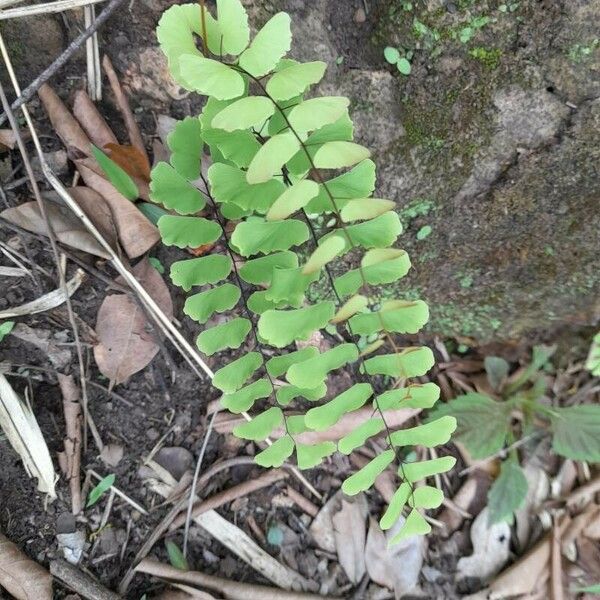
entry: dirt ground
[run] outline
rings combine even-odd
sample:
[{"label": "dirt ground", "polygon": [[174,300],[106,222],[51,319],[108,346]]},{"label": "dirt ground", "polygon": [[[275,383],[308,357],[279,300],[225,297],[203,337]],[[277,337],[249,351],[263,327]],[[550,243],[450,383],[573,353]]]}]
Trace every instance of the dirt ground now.
[{"label": "dirt ground", "polygon": [[[107,263],[76,251],[75,256],[89,271],[72,301],[82,338],[88,385],[89,409],[103,442],[123,448],[123,458],[113,467],[100,458],[91,437],[82,459],[82,471],[116,475],[115,485],[150,513],[143,515],[116,496],[106,525],[101,525],[106,501],[84,512],[78,523],[90,534],[81,566],[111,590],[116,588],[140,547],[169,509],[148,486],[140,469],[146,457],[157,447],[185,449],[179,457],[187,469],[195,463],[207,429],[207,408],[218,396],[206,380],[199,380],[180,356],[167,343],[147,368],[111,390],[95,363],[92,352],[97,313],[108,287],[97,271],[111,281],[116,276]],[[316,547],[309,531],[310,518],[298,505],[285,500],[287,484],[317,505],[321,503],[292,477],[219,508],[220,514],[243,530],[274,556],[333,595],[347,598],[381,600],[394,595],[366,579],[352,585],[334,555]],[[153,146],[159,114],[180,118],[199,112],[199,100],[192,97],[176,99],[178,91],[157,89],[166,82],[160,69],[150,69],[152,54],[140,58],[155,41],[154,31],[159,14],[174,2],[138,0],[110,19],[100,34],[100,50],[108,54],[130,93],[130,102],[149,149]],[[56,537],[58,520],[70,511],[70,490],[62,477],[57,484],[58,500],[46,505],[33,480],[26,476],[20,459],[0,433],[0,530],[30,557],[42,564],[62,555]],[[16,391],[30,402],[53,458],[63,449],[64,423],[62,400],[54,366],[45,351],[10,334],[0,344],[0,372],[10,372],[9,380]],[[38,74],[75,34],[80,21],[71,12],[63,18],[43,17],[9,30],[5,25],[0,29],[15,57],[22,86]],[[451,393],[478,388],[485,352],[506,356],[514,370],[528,360],[533,339],[488,344],[484,349],[462,348],[456,338],[440,336],[420,340],[432,344],[437,340],[436,359],[444,365],[431,372],[433,381],[448,371],[458,375],[448,383]],[[477,578],[457,584],[453,576],[459,559],[472,553],[468,522],[448,539],[435,533],[429,538],[419,582],[423,598],[459,598],[482,587]],[[24,304],[56,288],[53,258],[47,239],[15,228],[0,220],[0,239],[38,268],[39,287],[31,276],[15,278],[0,277],[0,309]],[[371,69],[382,61],[370,43],[385,3],[370,0],[366,27],[353,27],[363,2],[332,2],[324,18],[348,69]],[[191,528],[188,561],[195,569],[227,579],[272,585],[197,526]],[[563,391],[569,384],[577,390],[589,383],[589,376],[580,373],[592,330],[569,328],[563,341],[555,329],[543,341],[559,343],[552,380]],[[71,356],[64,370],[75,374],[77,361],[65,306],[17,320],[50,340],[53,349]],[[8,205],[14,206],[32,198],[26,182],[15,184],[24,174],[17,151],[0,156],[4,161],[2,180]],[[343,476],[350,468],[348,461],[336,458],[305,475],[326,500],[339,489]],[[207,467],[225,459],[254,454],[254,448],[228,435],[212,434],[202,463]],[[262,474],[260,468],[246,463],[218,473],[198,492],[204,498]],[[66,102],[84,85],[85,59],[81,52],[50,82]],[[62,147],[37,99],[30,103],[47,152],[56,152]],[[125,128],[108,92],[97,107],[123,142]],[[127,598],[151,597],[163,584],[137,575],[128,591]],[[170,264],[182,257],[179,251],[158,246],[149,253],[169,269]],[[457,470],[444,482],[450,499],[462,483]],[[30,39],[39,51],[23,53],[23,37],[40,28],[45,32]],[[182,319],[182,334],[193,341],[200,329],[188,319]],[[182,315],[183,293],[169,284],[176,315]],[[368,493],[369,511],[377,516],[383,504],[377,492]],[[155,546],[150,555],[169,562],[162,539]],[[302,16],[304,2],[288,0],[297,18]],[[560,465],[548,460],[544,466],[553,478]],[[61,175],[66,182],[74,175],[72,165],[65,165]],[[182,546],[182,528],[168,538]],[[509,562],[523,553],[512,543]],[[74,274],[78,264],[68,259],[68,278]],[[448,453],[461,456],[453,446],[446,447]],[[541,325],[536,340],[546,337]],[[57,599],[69,593],[60,587]]]}]

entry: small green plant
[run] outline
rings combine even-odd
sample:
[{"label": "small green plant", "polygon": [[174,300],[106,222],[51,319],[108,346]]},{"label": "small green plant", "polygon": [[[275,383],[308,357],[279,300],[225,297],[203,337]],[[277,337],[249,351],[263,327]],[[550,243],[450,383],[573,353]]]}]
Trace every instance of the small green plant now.
[{"label": "small green plant", "polygon": [[389,46],[384,49],[384,56],[387,62],[393,65],[395,65],[400,73],[407,76],[410,75],[412,67],[410,61],[412,59],[413,55],[412,51],[405,51],[402,55],[399,49]]},{"label": "small green plant", "polygon": [[170,564],[177,569],[184,571],[188,571],[189,567],[188,563],[185,557],[179,547],[172,541],[166,541],[165,544]]},{"label": "small green plant", "polygon": [[[438,418],[450,414],[457,418],[458,425],[454,438],[464,444],[473,459],[479,460],[498,455],[504,455],[499,476],[489,490],[488,503],[491,522],[507,521],[512,522],[514,512],[521,506],[527,493],[527,480],[519,463],[518,444],[524,437],[535,439],[546,434],[552,435],[552,448],[556,454],[575,460],[600,461],[600,407],[595,405],[577,405],[566,407],[553,407],[542,401],[546,393],[544,371],[552,368],[549,360],[555,349],[538,345],[533,349],[532,362],[515,377],[509,378],[509,365],[504,359],[492,356],[485,359],[485,367],[490,386],[494,391],[494,397],[479,393],[468,393],[436,408],[430,418]],[[512,419],[515,414],[520,417],[516,420]]]},{"label": "small green plant", "polygon": [[461,43],[466,44],[474,37],[478,30],[479,30],[486,26],[491,20],[488,16],[483,15],[474,17],[467,23],[467,25],[458,30],[456,34]]},{"label": "small green plant", "polygon": [[568,56],[571,61],[575,63],[580,63],[587,59],[600,45],[600,39],[594,38],[591,42],[585,45],[583,44],[575,44],[570,47],[568,52]]},{"label": "small green plant", "polygon": [[476,47],[469,50],[469,55],[483,64],[487,69],[494,70],[499,66],[502,53],[501,49],[493,48]]},{"label": "small green plant", "polygon": [[103,478],[90,492],[87,499],[86,508],[90,508],[92,506],[97,503],[104,493],[111,488],[115,481],[115,474],[110,474]]},{"label": "small green plant", "polygon": [[600,377],[600,332],[594,336],[588,355],[585,366],[587,370],[591,372],[592,375]]},{"label": "small green plant", "polygon": [[0,324],[0,342],[8,335],[10,334],[14,327],[15,323],[14,321],[5,321],[1,323]]},{"label": "small green plant", "polygon": [[[174,79],[184,88],[208,97],[200,116],[181,120],[169,137],[170,161],[157,164],[151,174],[150,197],[170,212],[157,220],[163,243],[181,248],[215,244],[215,251],[201,257],[176,261],[170,269],[171,280],[186,292],[194,291],[185,302],[183,313],[204,326],[196,342],[200,351],[223,363],[233,354],[235,358],[215,372],[212,384],[222,393],[221,406],[248,421],[234,430],[236,437],[263,443],[280,427],[284,433],[254,457],[258,465],[276,468],[293,457],[301,470],[315,467],[336,450],[348,455],[384,432],[384,448],[368,464],[343,481],[342,490],[351,495],[370,489],[380,472],[394,464],[401,482],[380,522],[388,530],[407,507],[406,523],[393,540],[431,531],[421,511],[440,506],[444,496],[437,487],[415,484],[453,467],[455,460],[449,456],[407,463],[404,457],[417,445],[431,448],[447,443],[457,421],[450,415],[425,424],[393,432],[385,412],[402,408],[430,409],[440,396],[437,385],[405,382],[426,373],[434,363],[432,351],[425,347],[398,348],[392,335],[418,332],[428,320],[428,306],[420,300],[380,300],[379,288],[403,277],[411,267],[407,252],[394,247],[402,227],[391,200],[374,198],[375,168],[368,149],[354,142],[347,97],[308,97],[309,89],[323,78],[327,64],[317,61],[302,63],[285,57],[291,46],[290,17],[282,12],[273,16],[251,40],[247,16],[240,0],[217,0],[216,18],[203,4],[174,5],[163,14],[156,33]],[[346,415],[364,415],[361,424],[337,442],[305,443],[303,433],[328,430]],[[344,367],[351,369],[357,382],[324,403],[330,373]],[[312,346],[296,349],[295,342],[309,339],[320,330],[337,333],[333,338],[342,342],[323,352]],[[329,292],[308,303],[307,291],[315,284]],[[206,150],[213,162],[205,175],[199,167]],[[386,381],[399,383],[388,391],[376,392]],[[220,313],[219,324],[207,324],[216,313]],[[357,412],[370,401],[373,410]],[[361,348],[360,337],[373,341]],[[296,414],[284,412],[290,406]]]}]

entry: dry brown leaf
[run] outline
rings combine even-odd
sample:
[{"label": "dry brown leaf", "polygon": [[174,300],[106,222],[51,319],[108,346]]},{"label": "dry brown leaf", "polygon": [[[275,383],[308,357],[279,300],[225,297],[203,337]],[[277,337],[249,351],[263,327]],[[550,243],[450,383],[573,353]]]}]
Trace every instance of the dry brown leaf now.
[{"label": "dry brown leaf", "polygon": [[18,600],[52,600],[53,596],[52,587],[52,577],[42,566],[30,559],[19,550],[17,546],[0,533],[0,585],[8,592]]},{"label": "dry brown leaf", "polygon": [[40,349],[44,356],[48,358],[55,369],[61,371],[71,362],[72,358],[71,351],[67,348],[58,347],[50,338],[50,331],[31,328],[23,323],[18,323],[11,332],[11,335],[35,346]]},{"label": "dry brown leaf", "polygon": [[44,84],[39,89],[38,94],[56,132],[63,142],[69,154],[76,157],[81,156],[89,156],[91,143],[84,131],[63,102],[48,84]]},{"label": "dry brown leaf", "polygon": [[150,182],[150,165],[147,156],[140,151],[136,146],[128,145],[121,145],[117,143],[109,143],[102,146],[108,150],[108,156],[132,177],[146,182]]},{"label": "dry brown leaf", "polygon": [[368,508],[366,497],[362,493],[350,498],[342,497],[340,510],[332,516],[334,539],[339,562],[352,584],[359,584],[365,573],[365,556],[366,526],[365,520],[368,513]]},{"label": "dry brown leaf", "polygon": [[[11,150],[15,148],[17,138],[15,132],[11,129],[0,129],[0,150],[4,151],[7,150]],[[29,134],[27,131],[21,131],[21,136],[24,140],[29,138]]]},{"label": "dry brown leaf", "polygon": [[117,139],[113,132],[100,113],[95,105],[84,90],[79,90],[75,93],[73,105],[73,114],[89,138],[97,147],[102,148],[111,143],[117,143]]},{"label": "dry brown leaf", "polygon": [[92,222],[103,238],[117,253],[118,251],[118,234],[115,221],[110,207],[101,195],[89,187],[79,186],[68,189],[70,194],[81,209]]},{"label": "dry brown leaf", "polygon": [[533,458],[523,468],[528,484],[528,490],[524,503],[515,513],[518,549],[522,552],[528,545],[531,532],[531,528],[535,521],[536,515],[542,504],[547,498],[550,492],[550,480],[545,472]]},{"label": "dry brown leaf", "polygon": [[[48,219],[58,240],[67,245],[102,258],[107,259],[111,257],[85,228],[77,217],[66,206],[62,206],[52,202],[45,202]],[[15,207],[8,208],[1,212],[0,216],[11,223],[32,232],[47,236],[46,222],[41,214],[38,203],[34,200]]]},{"label": "dry brown leaf", "polygon": [[77,167],[86,185],[102,196],[110,208],[115,222],[120,242],[129,258],[139,257],[156,244],[160,237],[158,229],[136,208],[134,204],[117,191],[109,182],[82,161],[77,161]]},{"label": "dry brown leaf", "polygon": [[470,534],[474,552],[470,556],[462,557],[457,563],[457,580],[463,579],[474,576],[484,582],[499,572],[509,558],[510,552],[510,526],[504,522],[497,523],[490,525],[488,521],[489,510],[485,508],[478,516],[472,524]]},{"label": "dry brown leaf", "polygon": [[376,520],[370,516],[369,523],[369,530],[365,550],[365,560],[366,568],[370,578],[376,583],[394,591],[396,600],[409,593],[414,592],[418,582],[423,562],[423,555],[425,548],[425,537],[416,535],[405,538],[399,543],[388,547],[388,543],[399,531],[406,520],[401,516],[397,523],[384,534]]},{"label": "dry brown leaf", "polygon": [[[111,385],[119,384],[148,365],[159,349],[152,332],[148,330],[148,322],[141,308],[128,294],[115,294],[106,297],[98,312],[96,327],[99,342],[94,348],[94,356],[99,369],[111,381]],[[167,316],[172,317],[173,313],[172,302],[166,285],[157,270],[152,267],[147,259],[143,259],[131,271]]]},{"label": "dry brown leaf", "polygon": [[309,530],[314,542],[322,549],[333,554],[336,549],[333,528],[332,516],[339,508],[343,493],[339,489],[322,507],[311,524]]}]

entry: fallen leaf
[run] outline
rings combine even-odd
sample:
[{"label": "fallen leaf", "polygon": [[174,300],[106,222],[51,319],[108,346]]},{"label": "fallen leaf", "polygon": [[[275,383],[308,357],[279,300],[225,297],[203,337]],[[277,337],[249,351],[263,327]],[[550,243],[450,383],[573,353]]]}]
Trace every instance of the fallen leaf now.
[{"label": "fallen leaf", "polygon": [[72,358],[71,351],[67,348],[62,348],[58,346],[50,340],[50,332],[45,330],[31,328],[23,323],[18,323],[12,331],[12,335],[39,348],[44,355],[48,357],[52,365],[56,370],[61,371],[71,362]]},{"label": "fallen leaf", "polygon": [[4,432],[10,444],[20,457],[27,473],[31,477],[35,477],[38,481],[37,489],[52,498],[56,498],[55,487],[55,481],[56,477],[49,451],[34,414],[29,407],[22,402],[4,375],[0,374],[0,427]]},{"label": "fallen leaf", "polygon": [[[59,306],[67,300],[62,289],[58,288],[32,301],[16,307],[10,308],[0,312],[0,319],[33,314],[50,310]],[[78,268],[72,279],[66,282],[67,293],[70,298],[85,279],[85,272]]]},{"label": "fallen leaf", "polygon": [[22,553],[17,546],[0,533],[0,585],[17,600],[52,600],[53,596],[52,587],[52,577],[45,569]]},{"label": "fallen leaf", "polygon": [[[114,294],[106,297],[102,303],[98,312],[96,327],[98,343],[94,348],[94,356],[99,369],[111,382],[111,386],[121,383],[148,365],[159,349],[152,332],[148,330],[148,322],[141,308],[128,294]],[[131,271],[167,316],[172,317],[173,308],[168,289],[158,271],[152,267],[147,259],[143,259]]]},{"label": "fallen leaf", "polygon": [[113,132],[98,110],[96,106],[84,90],[79,90],[74,94],[73,110],[73,114],[91,141],[97,146],[101,148],[111,143],[117,143],[117,139]]},{"label": "fallen leaf", "polygon": [[110,152],[107,153],[110,158],[131,176],[142,180],[148,182],[150,181],[150,166],[146,155],[141,152],[137,147],[129,145],[121,145],[117,143],[109,143],[102,146]]},{"label": "fallen leaf", "polygon": [[376,520],[371,516],[369,520],[369,530],[365,550],[365,559],[366,569],[371,579],[379,585],[395,591],[396,600],[416,590],[423,562],[423,554],[425,550],[425,537],[416,535],[405,538],[399,543],[388,547],[388,542],[399,532],[405,521],[404,517],[401,516],[397,523],[384,534]]},{"label": "fallen leaf", "polygon": [[[0,129],[0,150],[11,150],[15,148],[17,139],[15,132],[11,129]],[[21,137],[25,140],[29,137],[29,133],[26,131],[21,131]]]},{"label": "fallen leaf", "polygon": [[457,579],[460,580],[469,577],[473,577],[485,582],[498,573],[508,560],[510,551],[510,526],[505,522],[500,522],[490,526],[487,506],[478,516],[472,524],[470,533],[473,549],[473,553],[469,556],[460,558],[457,565]]},{"label": "fallen leaf", "polygon": [[365,520],[368,513],[368,508],[366,497],[362,493],[350,498],[342,497],[340,510],[332,515],[333,528],[335,543],[338,559],[348,578],[354,584],[358,584],[361,580],[365,573],[365,557],[366,525]]},{"label": "fallen leaf", "polygon": [[548,476],[542,468],[532,460],[527,463],[523,469],[528,485],[528,489],[523,506],[515,511],[516,525],[516,534],[518,543],[518,547],[521,551],[528,546],[531,529],[536,517],[536,514],[542,504],[547,498],[550,492],[550,484]]},{"label": "fallen leaf", "polygon": [[[111,257],[108,253],[85,228],[75,214],[68,208],[52,202],[46,202],[45,206],[48,219],[59,241],[74,248],[107,259]],[[47,236],[48,234],[45,220],[41,214],[38,203],[34,200],[15,207],[8,208],[1,212],[0,216],[9,222],[18,226],[28,231]]]},{"label": "fallen leaf", "polygon": [[343,493],[339,489],[323,506],[311,524],[309,530],[314,542],[322,549],[333,554],[336,549],[333,528],[332,516],[334,512],[338,510]]},{"label": "fallen leaf", "polygon": [[116,444],[106,444],[100,453],[100,459],[107,465],[112,467],[116,467],[123,457],[124,451],[123,446]]},{"label": "fallen leaf", "polygon": [[[455,495],[452,501],[457,508],[475,516],[481,511],[486,504],[487,500],[487,495],[491,482],[490,477],[485,473],[475,469],[468,478]],[[465,517],[455,509],[446,506],[438,518],[445,526],[443,533],[446,537],[450,535],[460,527],[463,522]]]},{"label": "fallen leaf", "polygon": [[158,230],[139,210],[134,204],[117,191],[111,183],[92,169],[89,161],[77,160],[76,165],[86,185],[96,191],[106,202],[111,210],[121,244],[129,258],[136,258],[140,256],[156,244],[160,237]]}]

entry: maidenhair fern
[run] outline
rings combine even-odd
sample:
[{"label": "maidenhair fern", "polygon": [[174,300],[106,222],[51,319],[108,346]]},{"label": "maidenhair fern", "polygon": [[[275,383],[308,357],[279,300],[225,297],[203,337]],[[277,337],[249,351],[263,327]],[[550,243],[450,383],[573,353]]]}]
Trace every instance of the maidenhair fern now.
[{"label": "maidenhair fern", "polygon": [[[231,412],[245,415],[248,422],[234,429],[236,436],[262,443],[279,428],[286,433],[255,456],[263,467],[278,467],[294,455],[300,469],[312,468],[337,450],[347,455],[383,431],[386,449],[343,483],[343,491],[351,495],[369,489],[382,471],[394,464],[402,481],[380,523],[384,529],[392,527],[407,506],[406,524],[395,539],[431,530],[420,511],[441,505],[442,492],[420,482],[453,467],[452,456],[407,463],[402,460],[407,446],[432,448],[448,441],[456,423],[450,415],[409,429],[391,431],[385,412],[405,408],[431,408],[440,392],[434,384],[410,384],[376,395],[374,379],[380,384],[384,375],[404,385],[406,379],[424,375],[434,364],[432,351],[424,347],[397,348],[390,334],[416,333],[428,320],[428,308],[422,301],[379,300],[377,286],[393,283],[407,273],[411,264],[405,251],[393,248],[402,229],[392,201],[372,197],[375,186],[375,167],[368,149],[352,141],[353,129],[346,97],[305,97],[311,85],[319,83],[327,68],[323,62],[300,63],[284,57],[291,47],[290,17],[284,12],[274,15],[251,41],[247,15],[239,0],[218,0],[215,18],[200,4],[175,5],[165,12],[158,27],[158,38],[174,79],[184,88],[208,97],[200,116],[181,121],[169,137],[170,163],[159,163],[152,172],[151,198],[177,214],[165,215],[157,222],[164,243],[182,248],[222,243],[227,249],[227,255],[210,254],[173,263],[171,280],[189,293],[183,312],[203,325],[220,312],[219,324],[203,329],[196,342],[205,355],[251,348],[217,371],[212,382],[222,393],[221,404]],[[343,416],[371,402],[373,414],[337,443],[304,444],[298,440],[303,432],[328,430]],[[360,381],[324,403],[329,373],[351,364]],[[323,352],[312,346],[295,349],[295,342],[308,340],[325,327],[346,341]],[[310,285],[322,279],[328,287],[332,299],[309,303],[305,296]],[[304,414],[288,416],[281,410],[295,402],[294,411],[313,404]],[[201,159],[207,147],[210,157],[208,170]],[[370,343],[359,347],[358,336],[366,336]]]}]

